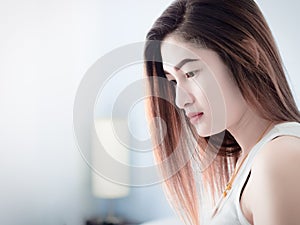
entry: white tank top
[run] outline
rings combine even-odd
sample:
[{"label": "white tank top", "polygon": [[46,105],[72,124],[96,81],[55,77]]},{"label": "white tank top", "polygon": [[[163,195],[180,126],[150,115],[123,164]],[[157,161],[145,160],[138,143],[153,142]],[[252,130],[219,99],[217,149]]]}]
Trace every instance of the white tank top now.
[{"label": "white tank top", "polygon": [[250,171],[255,157],[258,152],[262,149],[262,146],[271,140],[279,136],[286,135],[295,136],[300,137],[300,123],[296,122],[286,122],[275,125],[254,147],[253,147],[243,165],[242,165],[231,190],[228,194],[225,199],[221,199],[220,206],[216,215],[211,220],[212,210],[208,217],[204,218],[204,225],[250,225],[250,224],[242,213],[239,200],[242,189]]}]

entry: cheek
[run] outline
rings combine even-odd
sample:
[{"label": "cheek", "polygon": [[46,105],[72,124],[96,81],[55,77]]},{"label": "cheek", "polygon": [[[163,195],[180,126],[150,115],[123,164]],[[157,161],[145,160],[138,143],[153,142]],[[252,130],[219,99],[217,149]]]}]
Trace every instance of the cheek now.
[{"label": "cheek", "polygon": [[226,114],[227,122],[227,126],[232,123],[236,120],[240,118],[246,106],[246,103],[239,89],[232,80],[228,80],[225,82],[223,82],[222,86],[222,90],[224,98]]},{"label": "cheek", "polygon": [[217,126],[219,130],[220,129],[225,127],[224,126],[226,122],[226,100],[223,92],[223,88],[221,83],[213,76],[211,74],[207,74],[205,81],[201,84],[202,90],[202,95],[204,96],[206,104],[207,104],[206,109],[210,114],[211,122],[213,126]]}]

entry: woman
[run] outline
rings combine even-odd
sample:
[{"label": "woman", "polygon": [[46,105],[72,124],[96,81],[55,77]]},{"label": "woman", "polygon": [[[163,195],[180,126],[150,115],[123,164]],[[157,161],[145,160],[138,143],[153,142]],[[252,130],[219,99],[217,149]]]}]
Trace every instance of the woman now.
[{"label": "woman", "polygon": [[150,97],[147,106],[148,117],[155,148],[155,158],[161,167],[162,174],[165,178],[164,187],[172,205],[187,224],[220,224],[224,225],[247,224],[264,225],[299,224],[300,218],[300,173],[300,115],[287,82],[281,59],[270,30],[258,6],[251,0],[177,0],[170,5],[156,21],[147,35],[147,42],[145,48],[145,65]]}]

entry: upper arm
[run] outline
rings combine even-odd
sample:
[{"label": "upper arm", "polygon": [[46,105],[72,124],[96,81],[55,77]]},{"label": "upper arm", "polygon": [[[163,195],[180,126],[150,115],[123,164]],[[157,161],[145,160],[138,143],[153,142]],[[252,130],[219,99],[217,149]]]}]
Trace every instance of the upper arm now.
[{"label": "upper arm", "polygon": [[257,156],[252,167],[252,177],[255,190],[253,191],[252,195],[253,197],[249,205],[253,216],[254,225],[280,225],[285,224],[294,225],[299,224],[300,218],[300,139],[295,137],[281,137],[267,144]]}]

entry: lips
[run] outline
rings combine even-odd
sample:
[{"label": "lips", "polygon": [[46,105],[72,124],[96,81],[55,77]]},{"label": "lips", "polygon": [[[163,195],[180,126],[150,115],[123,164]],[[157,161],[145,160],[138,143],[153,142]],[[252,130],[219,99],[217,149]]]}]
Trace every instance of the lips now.
[{"label": "lips", "polygon": [[190,122],[194,124],[197,123],[202,116],[203,114],[203,112],[190,112],[192,113],[188,113],[187,116],[190,120]]}]

